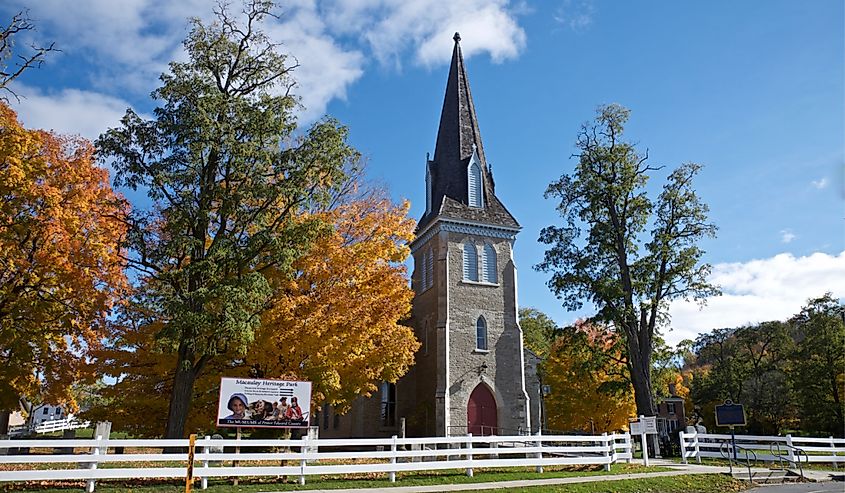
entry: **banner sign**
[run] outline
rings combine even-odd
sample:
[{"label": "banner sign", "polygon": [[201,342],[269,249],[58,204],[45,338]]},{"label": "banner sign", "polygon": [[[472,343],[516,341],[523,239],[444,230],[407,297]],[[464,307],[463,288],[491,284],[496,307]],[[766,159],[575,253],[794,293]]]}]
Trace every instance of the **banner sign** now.
[{"label": "banner sign", "polygon": [[746,418],[743,404],[735,404],[726,399],[725,404],[715,406],[715,414],[717,426],[746,426]]},{"label": "banner sign", "polygon": [[217,420],[218,427],[253,427],[276,428],[307,427],[309,423],[311,396],[311,382],[222,377],[221,381]]}]

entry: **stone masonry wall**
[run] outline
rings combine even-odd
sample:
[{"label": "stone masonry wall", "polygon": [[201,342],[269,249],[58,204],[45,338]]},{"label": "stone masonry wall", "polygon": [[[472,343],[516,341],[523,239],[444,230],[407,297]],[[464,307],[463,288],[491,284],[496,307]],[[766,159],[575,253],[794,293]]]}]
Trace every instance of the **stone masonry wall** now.
[{"label": "stone masonry wall", "polygon": [[[528,427],[527,396],[524,389],[524,375],[521,332],[517,322],[516,291],[516,272],[511,256],[511,243],[508,239],[483,238],[457,233],[449,233],[449,269],[452,273],[449,283],[449,300],[450,374],[449,391],[450,413],[449,424],[455,434],[467,432],[467,406],[471,392],[480,384],[488,386],[496,398],[499,433],[515,433]],[[463,244],[468,238],[480,247],[485,241],[493,245],[497,253],[498,283],[492,284],[464,281],[462,276]],[[480,315],[487,321],[488,351],[476,350],[476,321]]]}]

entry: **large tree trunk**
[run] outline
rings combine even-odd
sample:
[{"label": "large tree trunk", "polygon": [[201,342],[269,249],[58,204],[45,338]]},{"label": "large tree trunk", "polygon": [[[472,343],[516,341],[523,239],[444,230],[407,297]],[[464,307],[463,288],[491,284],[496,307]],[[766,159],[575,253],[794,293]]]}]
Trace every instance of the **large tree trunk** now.
[{"label": "large tree trunk", "polygon": [[[642,332],[642,328],[638,330],[627,327],[626,333],[627,337],[630,376],[634,391],[638,416],[645,416],[649,417],[657,415],[657,409],[654,403],[651,381],[651,341],[647,334]],[[650,442],[649,449],[651,454],[660,457],[659,443],[657,435],[647,435],[647,441]]]},{"label": "large tree trunk", "polygon": [[631,379],[634,389],[636,406],[638,415],[651,416],[655,416],[657,412],[652,395],[652,387],[648,362],[643,361],[642,355],[636,356],[632,355]]},{"label": "large tree trunk", "polygon": [[11,411],[0,411],[0,435],[8,435],[9,431],[9,427],[10,417]]},{"label": "large tree trunk", "polygon": [[640,331],[626,326],[626,331],[630,374],[635,396],[635,401],[638,415],[653,416],[657,414],[653,398],[650,369],[651,365],[651,342],[645,337],[641,337]]},{"label": "large tree trunk", "polygon": [[174,379],[165,434],[165,438],[184,438],[185,427],[193,393],[193,387],[196,377],[196,373],[191,360],[180,355]]}]

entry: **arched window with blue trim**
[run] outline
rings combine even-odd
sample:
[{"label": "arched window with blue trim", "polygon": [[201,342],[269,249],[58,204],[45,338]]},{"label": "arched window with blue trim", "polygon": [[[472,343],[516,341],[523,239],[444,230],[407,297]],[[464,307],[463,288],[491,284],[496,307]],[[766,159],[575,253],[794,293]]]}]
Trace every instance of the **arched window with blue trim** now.
[{"label": "arched window with blue trim", "polygon": [[482,315],[477,319],[476,326],[476,337],[477,343],[476,348],[479,350],[488,350],[487,330],[487,326],[486,321]]}]

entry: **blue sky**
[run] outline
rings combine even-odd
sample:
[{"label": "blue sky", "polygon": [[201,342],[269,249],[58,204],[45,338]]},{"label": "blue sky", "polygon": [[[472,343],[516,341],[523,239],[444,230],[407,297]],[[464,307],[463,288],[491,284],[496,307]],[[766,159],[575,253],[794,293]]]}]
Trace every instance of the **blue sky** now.
[{"label": "blue sky", "polygon": [[[541,228],[557,221],[553,202],[542,197],[548,183],[573,168],[573,143],[580,124],[592,118],[598,104],[617,102],[633,110],[627,136],[649,150],[652,162],[670,168],[689,160],[706,165],[696,185],[720,230],[717,238],[703,244],[724,293],[703,311],[687,303],[672,304],[673,328],[666,336],[671,343],[711,328],[790,316],[808,298],[828,291],[845,298],[845,176],[845,8],[842,0],[677,2],[453,0],[447,4],[434,0],[302,0],[282,3],[281,18],[267,25],[268,32],[299,60],[299,93],[307,108],[300,117],[306,123],[327,112],[350,126],[352,143],[367,156],[369,178],[387,186],[395,200],[410,199],[414,218],[424,211],[424,154],[433,151],[454,32],[459,30],[486,153],[494,171],[499,196],[524,227],[514,248],[519,274],[519,305],[538,307],[563,325],[590,311],[567,313],[545,286],[547,275],[533,271],[545,249],[536,241]],[[29,41],[55,41],[60,49],[40,70],[28,72],[15,88],[27,97],[14,105],[25,124],[93,138],[116,122],[128,106],[147,114],[153,107],[148,95],[168,61],[185,57],[180,46],[190,14],[210,18],[213,3],[203,0],[177,2],[85,0],[71,3],[56,0],[12,1],[0,7],[4,19],[26,7],[40,28]],[[657,172],[651,186],[658,188],[665,173]]]}]

